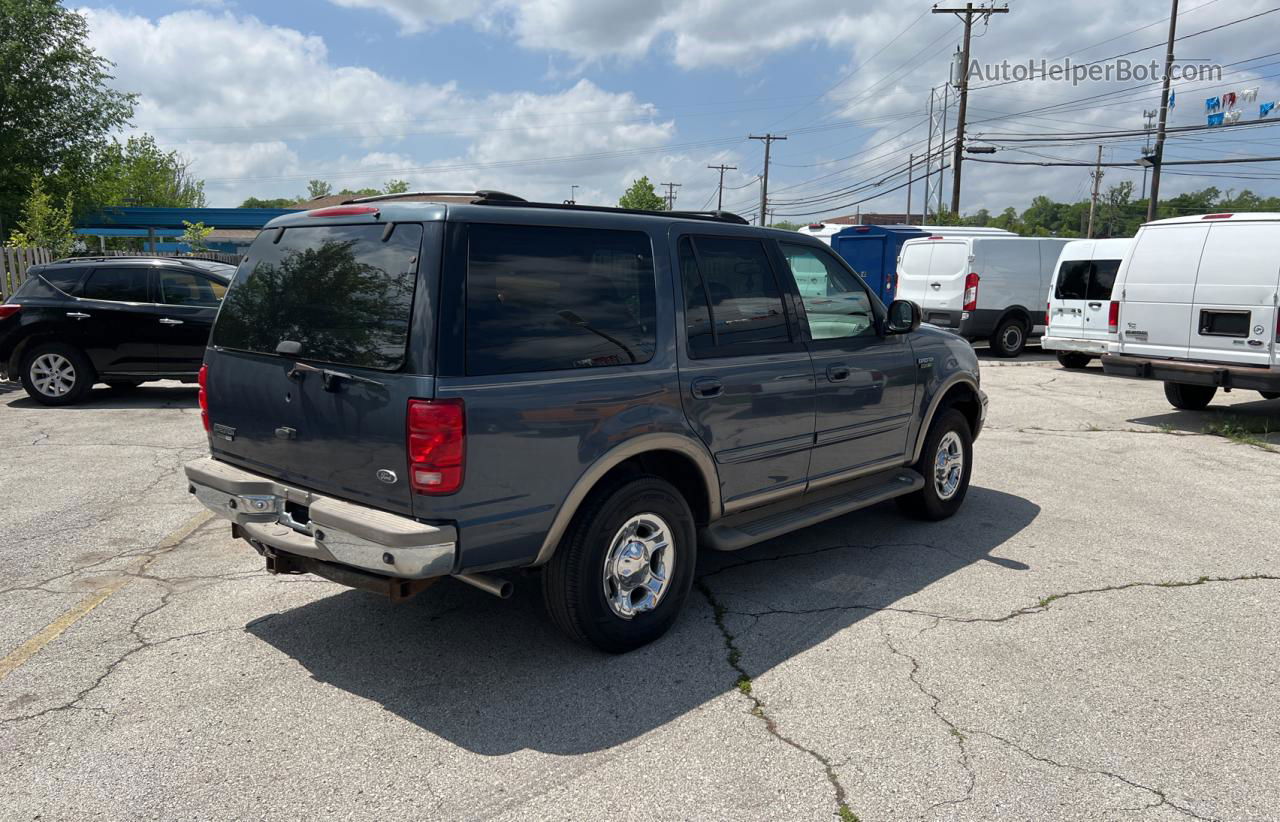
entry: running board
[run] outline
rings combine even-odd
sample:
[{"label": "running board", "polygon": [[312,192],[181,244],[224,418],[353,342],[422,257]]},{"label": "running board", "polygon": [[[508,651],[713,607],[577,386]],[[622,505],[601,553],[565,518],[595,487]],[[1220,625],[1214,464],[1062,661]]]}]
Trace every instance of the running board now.
[{"label": "running board", "polygon": [[719,551],[736,551],[760,542],[919,490],[924,486],[925,480],[920,474],[910,468],[896,468],[816,492],[809,493],[771,505],[747,511],[716,521],[699,532],[700,543]]}]

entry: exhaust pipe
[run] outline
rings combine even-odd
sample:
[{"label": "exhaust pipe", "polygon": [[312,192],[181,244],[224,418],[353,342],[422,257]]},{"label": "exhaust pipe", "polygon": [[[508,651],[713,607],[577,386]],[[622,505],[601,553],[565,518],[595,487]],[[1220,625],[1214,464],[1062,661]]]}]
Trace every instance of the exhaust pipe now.
[{"label": "exhaust pipe", "polygon": [[478,589],[502,599],[509,599],[513,592],[513,583],[508,580],[485,574],[457,574],[454,578]]}]

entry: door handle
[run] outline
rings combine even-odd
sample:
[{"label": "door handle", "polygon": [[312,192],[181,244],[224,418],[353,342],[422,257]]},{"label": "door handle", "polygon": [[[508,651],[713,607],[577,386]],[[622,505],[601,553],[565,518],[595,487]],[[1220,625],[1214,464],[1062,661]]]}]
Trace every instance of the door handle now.
[{"label": "door handle", "polygon": [[160,318],[158,323],[169,325],[180,325],[184,322],[181,320],[169,318]]},{"label": "door handle", "polygon": [[844,381],[850,377],[851,371],[849,367],[843,364],[834,364],[827,367],[826,374],[829,381],[834,382]]},{"label": "door handle", "polygon": [[715,378],[700,378],[693,381],[691,385],[691,393],[695,398],[704,399],[713,398],[719,396],[723,393],[723,385],[719,379]]},{"label": "door handle", "polygon": [[66,312],[66,316],[73,319],[80,320],[90,318],[91,315],[86,313],[80,312]]},{"label": "door handle", "polygon": [[935,282],[930,284],[930,287],[934,289],[940,289],[941,287],[941,283]]},{"label": "door handle", "polygon": [[1088,305],[1091,308],[1096,309],[1100,309],[1103,303],[1100,302],[1089,302]]}]

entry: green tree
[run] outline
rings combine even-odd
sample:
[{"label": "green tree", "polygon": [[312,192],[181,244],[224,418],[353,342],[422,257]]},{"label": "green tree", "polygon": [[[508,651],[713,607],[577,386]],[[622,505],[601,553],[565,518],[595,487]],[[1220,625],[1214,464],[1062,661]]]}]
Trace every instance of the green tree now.
[{"label": "green tree", "polygon": [[338,194],[355,197],[366,197],[375,196],[384,193],[380,190],[375,188],[363,188],[354,190],[347,188],[343,188]]},{"label": "green tree", "polygon": [[383,189],[383,193],[388,194],[402,194],[409,192],[409,182],[399,179],[388,180]]},{"label": "green tree", "polygon": [[289,208],[297,206],[299,202],[298,198],[282,198],[262,199],[254,197],[249,197],[240,204],[239,208],[265,208],[278,209]]},{"label": "green tree", "polygon": [[183,219],[184,233],[179,237],[179,242],[187,244],[192,252],[206,251],[208,247],[206,242],[210,234],[216,229],[212,226],[206,227],[202,221],[193,223]]},{"label": "green tree", "polygon": [[770,226],[772,228],[791,231],[796,231],[802,228],[800,224],[785,220],[775,223],[771,223]]},{"label": "green tree", "polygon": [[53,196],[46,191],[43,180],[38,177],[31,181],[29,195],[23,206],[17,229],[10,235],[9,244],[13,247],[32,247],[49,249],[56,257],[66,256],[72,249],[76,239],[73,229],[72,209],[69,196],[64,198],[61,208],[55,204]]},{"label": "green tree", "polygon": [[129,137],[125,143],[113,142],[104,148],[94,160],[91,183],[82,190],[82,206],[88,207],[125,205],[147,207],[201,208],[206,206],[203,180],[196,180],[189,173],[190,162],[176,151],[166,152],[159,147],[151,135]]},{"label": "green tree", "polygon": [[28,194],[31,179],[44,177],[51,192],[62,198],[82,187],[92,168],[93,157],[108,143],[109,134],[130,122],[135,96],[109,89],[111,63],[93,52],[87,43],[86,18],[55,0],[0,0],[0,216],[9,226]]},{"label": "green tree", "polygon": [[308,181],[307,194],[308,199],[316,199],[332,195],[332,186],[327,182],[322,180],[315,179]]},{"label": "green tree", "polygon": [[633,182],[623,195],[618,202],[619,207],[631,209],[658,211],[666,210],[666,201],[657,194],[653,185],[646,175]]}]

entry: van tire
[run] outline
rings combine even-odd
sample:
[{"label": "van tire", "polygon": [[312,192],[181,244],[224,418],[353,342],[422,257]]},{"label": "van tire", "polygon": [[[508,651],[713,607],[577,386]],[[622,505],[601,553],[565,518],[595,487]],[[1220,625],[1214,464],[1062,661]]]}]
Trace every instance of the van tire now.
[{"label": "van tire", "polygon": [[[61,406],[73,404],[82,400],[96,381],[97,375],[87,356],[77,348],[63,343],[48,342],[32,346],[24,353],[20,373],[20,380],[27,394],[38,403],[48,406]],[[48,394],[40,390],[37,381],[50,365],[65,365],[70,368],[72,382],[69,389],[60,394]]]},{"label": "van tire", "polygon": [[1086,367],[1093,358],[1089,355],[1076,352],[1061,352],[1057,354],[1057,360],[1063,368],[1072,369],[1081,369]]},{"label": "van tire", "polygon": [[[541,585],[544,604],[553,622],[568,636],[609,653],[625,653],[662,637],[675,621],[693,583],[697,553],[695,523],[688,504],[677,489],[661,478],[643,475],[600,488],[587,497],[542,573]],[[618,615],[604,593],[608,584],[606,565],[622,527],[642,513],[654,515],[667,525],[667,540],[672,551],[666,587],[652,610],[640,611],[628,618]]]},{"label": "van tire", "polygon": [[1023,320],[1015,315],[1002,319],[990,339],[990,348],[995,356],[1003,358],[1016,358],[1024,351],[1027,339],[1027,327]]},{"label": "van tire", "polygon": [[[928,521],[937,521],[951,517],[959,510],[967,493],[973,466],[972,433],[967,419],[960,411],[953,408],[947,408],[939,411],[932,422],[921,451],[920,458],[912,467],[925,478],[925,485],[920,490],[895,498],[895,502],[901,511],[911,517]],[[956,435],[963,459],[958,487],[945,499],[941,494],[935,474],[935,469],[944,439],[950,432]]]},{"label": "van tire", "polygon": [[1165,396],[1170,404],[1176,408],[1184,410],[1202,410],[1206,408],[1214,397],[1218,388],[1214,386],[1206,386],[1165,382],[1164,387]]}]

